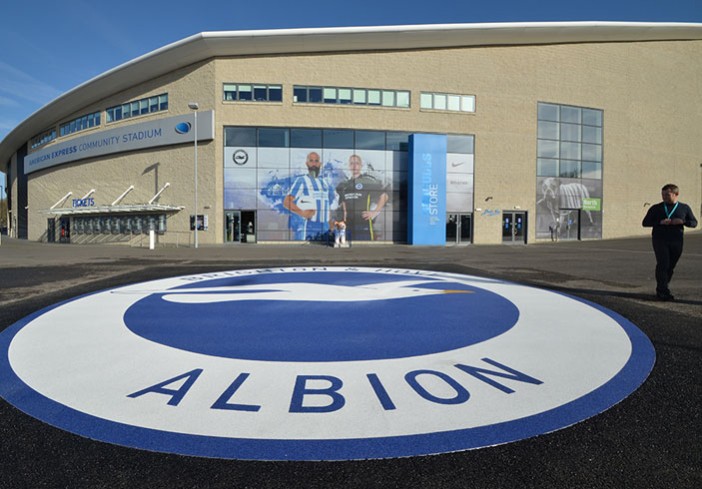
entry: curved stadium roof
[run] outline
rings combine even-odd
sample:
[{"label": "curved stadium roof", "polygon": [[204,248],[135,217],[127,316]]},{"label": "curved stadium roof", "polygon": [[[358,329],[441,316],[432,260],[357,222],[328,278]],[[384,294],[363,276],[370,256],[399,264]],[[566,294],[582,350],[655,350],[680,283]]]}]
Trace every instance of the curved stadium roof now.
[{"label": "curved stadium roof", "polygon": [[513,23],[455,24],[363,27],[203,32],[165,46],[114,68],[83,83],[56,98],[26,118],[0,142],[0,171],[7,171],[7,162],[12,154],[32,137],[83,107],[104,98],[106,94],[115,93],[182,67],[214,57],[303,53],[368,51],[454,47],[602,42],[618,42],[702,39],[702,24],[692,23],[573,22],[547,22],[543,23]]}]

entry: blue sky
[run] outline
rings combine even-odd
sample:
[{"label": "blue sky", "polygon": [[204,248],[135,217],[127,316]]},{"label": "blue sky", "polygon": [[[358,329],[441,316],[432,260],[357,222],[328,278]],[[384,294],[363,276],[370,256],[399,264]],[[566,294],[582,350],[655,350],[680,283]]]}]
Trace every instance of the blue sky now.
[{"label": "blue sky", "polygon": [[459,0],[403,1],[361,0],[338,2],[333,0],[239,1],[204,0],[187,2],[154,0],[121,0],[117,2],[97,2],[92,0],[34,1],[4,0],[0,7],[0,140],[25,118],[64,92],[112,68],[165,45],[203,31],[416,24],[553,21],[605,21],[702,22],[702,0],[591,0],[584,2],[564,0]]}]

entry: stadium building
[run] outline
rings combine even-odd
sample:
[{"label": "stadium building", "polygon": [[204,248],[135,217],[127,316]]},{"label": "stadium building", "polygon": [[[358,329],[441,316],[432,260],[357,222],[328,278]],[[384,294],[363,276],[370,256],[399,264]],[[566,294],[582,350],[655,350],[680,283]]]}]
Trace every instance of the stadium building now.
[{"label": "stadium building", "polygon": [[333,222],[345,220],[351,241],[435,245],[499,243],[520,244],[550,240],[605,239],[644,234],[641,222],[647,206],[660,200],[659,188],[670,181],[681,186],[681,199],[699,211],[702,198],[702,24],[591,22],[433,25],[201,33],[162,48],[110,70],[65,93],[24,120],[0,142],[0,171],[6,172],[11,236],[44,242],[141,244],[153,234],[160,245],[285,242],[326,239]]}]

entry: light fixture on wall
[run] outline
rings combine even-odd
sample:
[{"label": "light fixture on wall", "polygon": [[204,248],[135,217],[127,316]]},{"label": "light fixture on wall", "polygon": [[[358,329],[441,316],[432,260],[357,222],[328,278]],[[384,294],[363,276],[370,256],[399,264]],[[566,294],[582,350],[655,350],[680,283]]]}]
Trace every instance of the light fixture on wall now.
[{"label": "light fixture on wall", "polygon": [[485,198],[485,202],[489,202],[488,201],[493,199],[493,196],[489,196]]},{"label": "light fixture on wall", "polygon": [[643,207],[646,207],[652,205],[648,202],[644,202]]}]

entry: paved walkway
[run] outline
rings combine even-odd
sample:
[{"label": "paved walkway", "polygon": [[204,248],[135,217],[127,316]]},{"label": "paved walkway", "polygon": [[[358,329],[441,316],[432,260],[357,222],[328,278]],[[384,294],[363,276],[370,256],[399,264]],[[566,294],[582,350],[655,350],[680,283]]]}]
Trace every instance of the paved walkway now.
[{"label": "paved walkway", "polygon": [[[365,245],[341,249],[312,244],[202,246],[198,249],[182,247],[158,248],[154,250],[117,245],[66,245],[37,243],[3,237],[0,253],[0,305],[37,295],[150,268],[154,269],[177,266],[192,267],[194,271],[251,267],[314,265],[376,265],[385,263],[400,268],[404,263],[434,269],[459,268],[462,273],[492,276],[515,281],[592,294],[614,294],[630,300],[644,300],[650,303],[655,286],[654,272],[655,262],[649,237],[598,241],[542,243],[523,246],[489,245],[455,247],[418,247],[406,245]],[[702,294],[702,231],[686,234],[685,249],[670,287],[679,300],[675,303],[653,303],[689,315],[699,315]]]},{"label": "paved walkway", "polygon": [[498,278],[559,290],[600,304],[628,318],[650,338],[656,350],[656,363],[650,377],[631,396],[599,415],[553,433],[495,447],[424,457],[345,462],[254,462],[186,457],[126,448],[77,436],[39,421],[0,400],[0,487],[131,487],[262,487],[279,488],[380,487],[465,488],[617,488],[621,487],[702,488],[702,454],[699,437],[699,401],[702,391],[698,359],[702,346],[702,232],[686,235],[685,250],[670,288],[679,300],[674,303],[655,301],[654,259],[649,238],[531,244],[527,246],[480,246],[433,248],[405,246],[357,246],[345,250],[312,245],[204,246],[200,248],[161,248],[153,250],[115,246],[50,245],[3,238],[0,248],[0,330],[42,308],[79,295],[131,283],[184,274],[257,267],[349,265],[437,270]]}]

